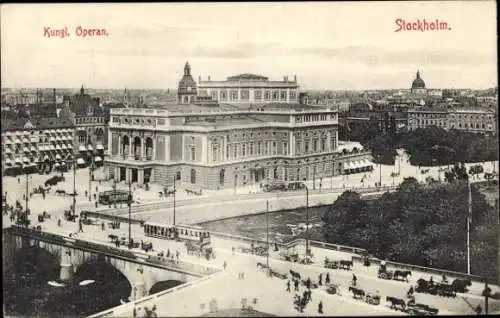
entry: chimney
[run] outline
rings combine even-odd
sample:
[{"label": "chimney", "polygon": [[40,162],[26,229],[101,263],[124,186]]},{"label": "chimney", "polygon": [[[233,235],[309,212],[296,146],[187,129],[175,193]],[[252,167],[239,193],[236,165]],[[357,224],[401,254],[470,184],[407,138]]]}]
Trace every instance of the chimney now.
[{"label": "chimney", "polygon": [[208,81],[211,81],[210,74],[208,77]]},{"label": "chimney", "polygon": [[297,82],[297,77],[298,76],[294,75],[294,82]]},{"label": "chimney", "polygon": [[285,75],[283,78],[284,83],[285,82],[286,82],[287,79]]},{"label": "chimney", "polygon": [[57,103],[56,94],[56,90],[54,87],[53,92],[53,96],[54,104],[56,107]]},{"label": "chimney", "polygon": [[201,82],[201,77],[200,75],[198,79],[199,83]]}]

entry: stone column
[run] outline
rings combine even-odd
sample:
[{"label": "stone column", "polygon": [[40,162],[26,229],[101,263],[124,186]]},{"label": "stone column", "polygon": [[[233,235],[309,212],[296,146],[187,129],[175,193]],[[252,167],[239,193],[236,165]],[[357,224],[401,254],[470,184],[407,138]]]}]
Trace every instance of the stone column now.
[{"label": "stone column", "polygon": [[141,281],[138,281],[133,284],[131,294],[129,298],[131,302],[132,301],[145,297],[147,294],[145,283]]},{"label": "stone column", "polygon": [[73,271],[73,266],[71,263],[71,251],[68,249],[63,249],[61,255],[61,263],[60,276],[60,280],[65,281],[70,281],[73,277],[74,269]]},{"label": "stone column", "polygon": [[144,184],[144,169],[138,169],[138,183],[140,184]]},{"label": "stone column", "polygon": [[145,158],[145,136],[143,135],[141,139],[141,160],[144,160]]},{"label": "stone column", "polygon": [[129,138],[128,153],[128,159],[132,158],[132,150],[133,140]]}]

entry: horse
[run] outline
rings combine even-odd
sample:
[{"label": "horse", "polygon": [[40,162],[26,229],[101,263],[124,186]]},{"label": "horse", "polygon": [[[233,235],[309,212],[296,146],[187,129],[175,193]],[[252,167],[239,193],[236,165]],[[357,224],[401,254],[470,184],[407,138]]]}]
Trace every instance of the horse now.
[{"label": "horse", "polygon": [[350,260],[340,260],[339,263],[341,268],[344,269],[350,270],[353,265],[353,262]]},{"label": "horse", "polygon": [[267,264],[261,263],[262,262],[257,262],[257,268],[261,270],[262,270],[266,268],[267,268]]},{"label": "horse", "polygon": [[390,296],[386,296],[386,301],[391,303],[391,304],[390,308],[393,309],[397,310],[398,305],[402,311],[404,311],[406,307],[406,304],[404,300],[402,299]]},{"label": "horse", "polygon": [[301,279],[301,275],[299,273],[292,270],[290,270],[290,273],[293,279],[297,279],[299,280]]},{"label": "horse", "polygon": [[398,279],[396,278],[400,277],[408,282],[408,276],[410,276],[412,275],[411,271],[407,270],[395,270],[393,275],[393,279]]},{"label": "horse", "polygon": [[349,289],[353,294],[353,298],[356,299],[361,299],[365,297],[365,293],[362,289],[351,286],[350,285]]},{"label": "horse", "polygon": [[452,285],[453,290],[456,292],[462,293],[466,293],[468,290],[466,286],[470,286],[471,284],[471,280],[469,279],[460,279],[458,278],[454,280],[451,285]]},{"label": "horse", "polygon": [[55,191],[56,195],[65,195],[66,193],[66,191],[65,190],[61,190],[59,189]]}]

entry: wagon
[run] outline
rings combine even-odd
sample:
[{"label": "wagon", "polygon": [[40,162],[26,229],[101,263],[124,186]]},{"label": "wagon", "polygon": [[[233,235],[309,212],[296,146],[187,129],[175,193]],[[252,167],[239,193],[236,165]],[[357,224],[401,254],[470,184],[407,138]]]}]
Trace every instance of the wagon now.
[{"label": "wagon", "polygon": [[380,295],[376,294],[377,293],[372,293],[368,292],[365,296],[365,302],[369,304],[375,305],[379,305],[380,303]]},{"label": "wagon", "polygon": [[377,277],[383,279],[391,280],[393,278],[394,272],[395,271],[383,270],[379,270],[378,273]]},{"label": "wagon", "polygon": [[337,260],[329,260],[327,257],[324,262],[324,267],[330,269],[338,269],[339,267],[339,261]]},{"label": "wagon", "polygon": [[326,292],[329,294],[336,294],[340,295],[340,291],[339,286],[338,284],[329,284],[328,286],[327,284]]}]

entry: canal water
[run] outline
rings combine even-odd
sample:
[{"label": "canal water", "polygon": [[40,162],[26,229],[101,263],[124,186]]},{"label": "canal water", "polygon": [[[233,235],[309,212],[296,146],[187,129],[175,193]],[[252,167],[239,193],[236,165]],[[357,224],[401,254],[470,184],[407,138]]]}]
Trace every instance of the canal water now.
[{"label": "canal water", "polygon": [[[211,231],[227,233],[252,238],[265,240],[267,233],[267,221],[269,225],[269,240],[273,242],[288,242],[298,237],[302,237],[305,232],[306,226],[307,214],[305,208],[299,208],[290,210],[244,216],[237,217],[202,223],[198,224]],[[309,229],[311,239],[321,239],[322,217],[329,206],[317,206],[309,208]]]}]

